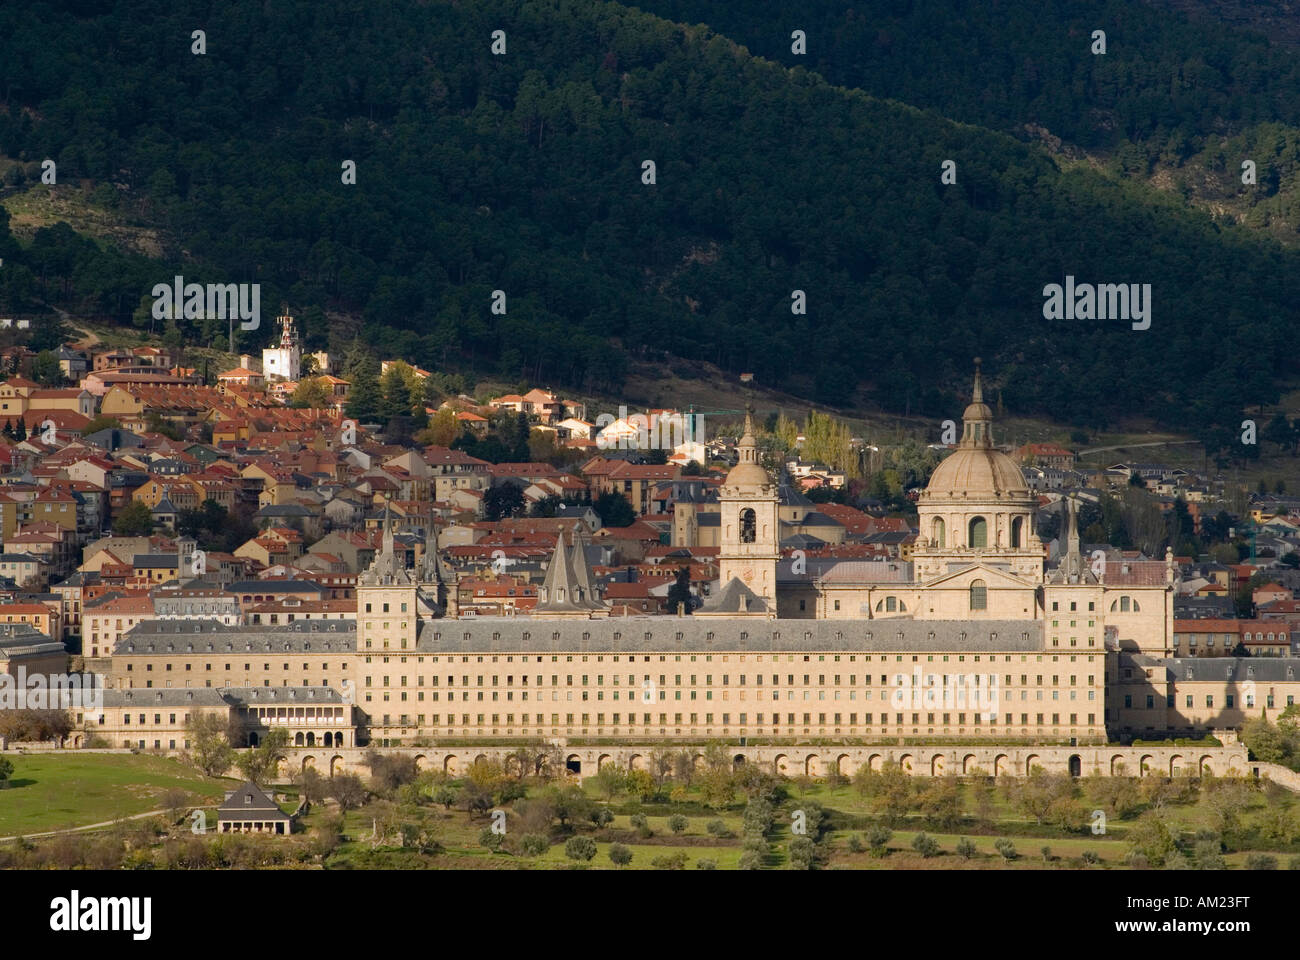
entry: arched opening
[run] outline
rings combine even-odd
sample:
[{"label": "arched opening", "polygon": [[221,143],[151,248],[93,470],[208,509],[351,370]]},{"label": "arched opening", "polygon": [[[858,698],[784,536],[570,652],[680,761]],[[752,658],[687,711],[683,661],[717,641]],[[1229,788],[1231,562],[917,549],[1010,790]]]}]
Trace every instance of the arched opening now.
[{"label": "arched opening", "polygon": [[1077,778],[1081,776],[1081,757],[1076,754],[1069,757],[1069,773],[1072,778]]},{"label": "arched opening", "polygon": [[325,732],[324,738],[323,745],[327,747],[333,746],[333,736],[331,732]]},{"label": "arched opening", "polygon": [[1018,549],[1024,547],[1023,534],[1024,521],[1022,517],[1017,517],[1012,520],[1010,535],[1011,539],[1010,547]]},{"label": "arched opening", "polygon": [[754,510],[748,508],[741,511],[740,518],[740,541],[743,543],[754,543],[756,539],[756,516]]},{"label": "arched opening", "polygon": [[565,766],[567,771],[572,774],[581,775],[582,769],[581,758],[577,755],[570,755],[565,762]]},{"label": "arched opening", "polygon": [[738,767],[742,766],[746,761],[744,754],[736,754],[733,758],[733,766]]},{"label": "arched opening", "polygon": [[307,746],[316,746],[316,738],[314,732],[308,732],[306,736],[307,742]]},{"label": "arched opening", "polygon": [[978,579],[972,581],[969,588],[969,609],[973,611],[987,609],[987,589],[985,581]]},{"label": "arched opening", "polygon": [[303,732],[299,732],[295,735],[294,742],[294,746],[303,746],[305,743],[305,738]]},{"label": "arched opening", "polygon": [[945,547],[946,533],[946,526],[945,521],[941,518],[936,518],[933,523],[932,528],[932,538],[935,546],[939,548]]},{"label": "arched opening", "polygon": [[258,733],[248,733],[248,746],[254,748],[258,746],[259,742]]},{"label": "arched opening", "polygon": [[984,517],[974,517],[969,521],[968,530],[968,546],[972,548],[983,548],[987,547],[987,535],[988,533],[987,522]]}]

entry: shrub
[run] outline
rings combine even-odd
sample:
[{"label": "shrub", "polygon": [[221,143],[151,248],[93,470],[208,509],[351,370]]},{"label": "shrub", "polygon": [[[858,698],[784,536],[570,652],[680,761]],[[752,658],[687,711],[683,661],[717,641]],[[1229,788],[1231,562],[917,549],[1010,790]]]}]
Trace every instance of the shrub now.
[{"label": "shrub", "polygon": [[1052,854],[1050,846],[1044,845],[1040,850],[1044,862],[1051,862],[1054,858]]},{"label": "shrub", "polygon": [[1275,870],[1279,867],[1276,857],[1270,855],[1257,853],[1252,853],[1246,856],[1245,864],[1246,868],[1252,870]]},{"label": "shrub", "polygon": [[1088,865],[1096,865],[1101,861],[1098,853],[1092,850],[1086,850],[1081,854],[1081,858],[1084,863]]},{"label": "shrub", "polygon": [[[484,847],[495,853],[499,851],[504,841],[504,835],[493,832],[491,828],[486,828],[479,834],[479,844]],[[411,846],[404,841],[402,846]]]},{"label": "shrub", "polygon": [[848,850],[853,853],[861,853],[865,848],[861,838],[858,834],[852,834],[848,837],[847,844]]},{"label": "shrub", "polygon": [[789,861],[791,869],[802,870],[810,870],[813,865],[816,850],[814,842],[808,836],[796,836],[789,842]]},{"label": "shrub", "polygon": [[620,843],[612,843],[608,852],[608,857],[616,866],[621,867],[626,866],[633,858],[633,851],[628,847]]},{"label": "shrub", "polygon": [[699,859],[696,863],[697,869],[704,870],[717,870],[717,864],[715,860],[709,859]]},{"label": "shrub", "polygon": [[964,859],[968,860],[972,858],[976,855],[976,845],[972,839],[964,837],[959,839],[956,845],[956,853]]},{"label": "shrub", "polygon": [[911,845],[914,850],[920,853],[923,857],[928,858],[932,857],[938,854],[940,849],[940,844],[933,838],[923,832],[917,834],[914,838]]},{"label": "shrub", "polygon": [[651,864],[654,869],[665,870],[682,870],[686,868],[687,856],[684,852],[678,852],[673,854],[653,858]]},{"label": "shrub", "polygon": [[1006,860],[1014,860],[1017,856],[1017,852],[1013,843],[1009,838],[1000,838],[994,842],[994,846],[998,853]]},{"label": "shrub", "polygon": [[568,839],[565,844],[565,854],[569,859],[582,862],[588,862],[596,855],[597,849],[596,842],[589,837],[581,836],[576,836]]},{"label": "shrub", "polygon": [[746,850],[739,859],[738,864],[738,869],[743,870],[756,870],[761,868],[762,864],[762,855],[752,850]]},{"label": "shrub", "polygon": [[525,834],[521,839],[520,844],[525,854],[529,856],[539,856],[545,853],[549,848],[549,841],[547,837],[542,834]]},{"label": "shrub", "polygon": [[720,819],[711,819],[706,825],[706,829],[709,834],[720,838],[729,836],[731,832],[728,829],[724,821]]},{"label": "shrub", "polygon": [[671,831],[675,834],[681,834],[688,828],[689,824],[688,818],[680,814],[675,814],[668,818],[668,825]]},{"label": "shrub", "polygon": [[865,838],[873,856],[880,857],[887,855],[889,842],[892,838],[892,831],[886,826],[882,824],[872,824],[865,832]]}]

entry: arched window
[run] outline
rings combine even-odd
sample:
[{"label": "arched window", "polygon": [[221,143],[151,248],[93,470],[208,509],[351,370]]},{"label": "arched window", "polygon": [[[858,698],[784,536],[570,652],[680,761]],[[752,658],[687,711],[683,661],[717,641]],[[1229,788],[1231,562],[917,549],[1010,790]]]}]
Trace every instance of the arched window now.
[{"label": "arched window", "polygon": [[975,580],[971,582],[969,589],[969,608],[972,610],[983,610],[987,609],[987,589],[984,580]]},{"label": "arched window", "polygon": [[945,521],[941,518],[936,518],[933,523],[933,537],[934,545],[939,548],[945,547],[946,526]]},{"label": "arched window", "polygon": [[1022,541],[1022,537],[1024,521],[1022,517],[1017,517],[1013,519],[1011,526],[1011,547],[1017,549],[1021,548],[1025,545]]},{"label": "arched window", "polygon": [[983,548],[987,547],[987,521],[982,517],[974,517],[969,521],[968,538],[968,546],[972,548]]},{"label": "arched window", "polygon": [[740,515],[740,541],[743,543],[754,543],[756,538],[756,517],[753,509],[744,509]]}]

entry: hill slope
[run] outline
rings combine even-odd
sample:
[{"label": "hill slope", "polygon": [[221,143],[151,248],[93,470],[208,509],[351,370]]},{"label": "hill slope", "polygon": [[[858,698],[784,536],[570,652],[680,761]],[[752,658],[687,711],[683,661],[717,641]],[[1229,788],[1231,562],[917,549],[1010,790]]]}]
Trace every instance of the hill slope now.
[{"label": "hill slope", "polygon": [[[485,364],[501,375],[616,389],[628,357],[697,356],[830,404],[875,402],[889,409],[944,415],[968,382],[971,355],[983,354],[1008,407],[1094,425],[1144,411],[1187,428],[1230,425],[1244,406],[1273,402],[1296,366],[1286,351],[1264,350],[1293,328],[1300,277],[1297,255],[1245,230],[1224,227],[1177,202],[1081,169],[1062,173],[1042,150],[1008,136],[830,85],[815,74],[757,59],[728,39],[609,3],[492,1],[470,4],[382,0],[345,12],[303,0],[215,9],[186,0],[118,0],[106,14],[76,2],[0,9],[0,152],[27,162],[57,158],[60,182],[112,183],[132,216],[146,214],[181,247],[162,261],[99,247],[65,229],[43,229],[21,250],[1,231],[0,309],[15,311],[40,299],[128,321],[153,284],[182,271],[189,281],[261,281],[264,311],[285,300],[307,316],[312,341],[355,336],[422,364]],[[1044,321],[1042,288],[1070,273],[1083,281],[1153,284],[1152,329],[1134,332],[1126,321]],[[205,342],[223,333],[224,323],[186,322],[185,336]],[[324,308],[356,314],[358,328],[325,330]],[[196,23],[207,31],[207,55],[189,53]],[[940,163],[957,162],[957,184],[939,184]],[[490,313],[491,292],[507,292],[507,315]],[[791,314],[791,291],[807,293],[808,314]],[[340,183],[342,161],[357,162],[356,186]],[[488,50],[495,29],[509,38],[505,57]],[[656,162],[657,183],[642,184],[642,161]]]}]

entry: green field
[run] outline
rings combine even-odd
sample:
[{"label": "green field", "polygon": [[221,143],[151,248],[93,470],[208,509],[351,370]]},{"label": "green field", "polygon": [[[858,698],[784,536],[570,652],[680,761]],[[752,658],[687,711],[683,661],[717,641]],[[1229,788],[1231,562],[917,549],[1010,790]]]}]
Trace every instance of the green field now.
[{"label": "green field", "polygon": [[[700,778],[634,787],[630,781],[612,787],[592,777],[576,789],[572,781],[516,780],[489,766],[459,780],[411,769],[402,779],[362,791],[341,816],[330,782],[288,838],[192,835],[183,812],[20,845],[0,845],[0,866],[210,868],[541,870],[699,869],[700,861],[712,861],[717,869],[741,869],[747,848],[751,868],[882,869],[1124,869],[1163,865],[1242,869],[1300,867],[1300,798],[1275,784],[1232,779],[1055,777],[937,780],[899,775],[893,782],[829,783],[806,778],[778,779],[765,774],[749,801],[736,780],[728,800]],[[167,791],[185,790],[188,806],[211,805],[232,782],[204,778],[175,760],[147,755],[16,756],[12,787],[0,792],[0,836],[28,834],[108,821],[163,808]],[[573,837],[590,838],[596,854],[588,861],[570,859],[565,843]],[[768,827],[759,835],[745,830],[754,803],[769,805]],[[276,785],[282,810],[293,811],[303,786]],[[608,855],[616,842],[631,851],[631,863],[616,867]],[[491,835],[492,810],[504,813],[505,837]],[[1167,845],[1152,846],[1151,828],[1158,821]],[[794,826],[812,815],[814,828],[797,837]],[[486,790],[487,806],[468,802],[475,789]],[[1092,819],[1100,807],[1111,809],[1099,831]],[[922,832],[933,844],[913,846]],[[1034,804],[1034,789],[1051,801]],[[528,834],[542,838],[533,850]]]},{"label": "green field", "polygon": [[161,808],[163,796],[171,789],[180,789],[191,795],[190,802],[219,800],[232,783],[208,778],[175,759],[142,755],[74,754],[68,753],[56,755],[8,755],[15,768],[6,788],[0,791],[0,836],[16,836],[108,821]]}]

